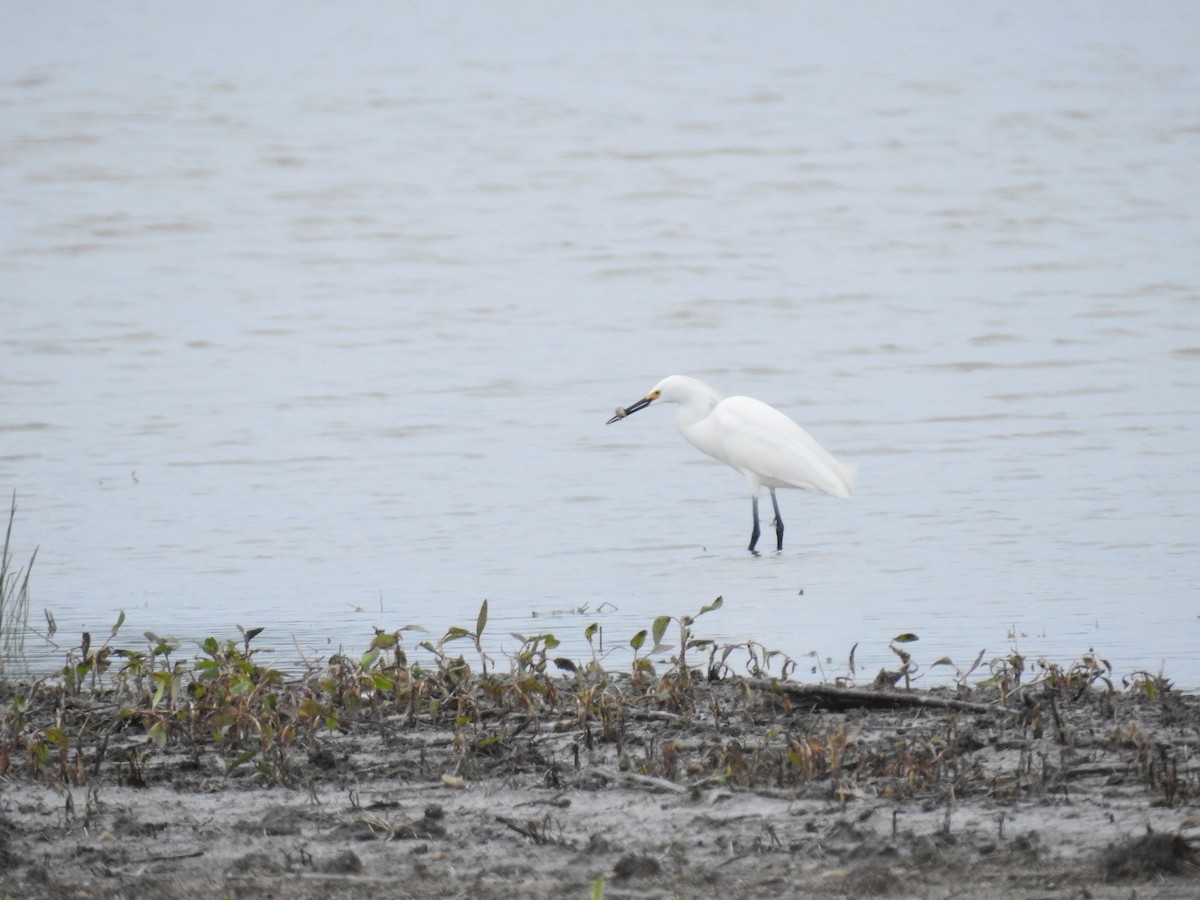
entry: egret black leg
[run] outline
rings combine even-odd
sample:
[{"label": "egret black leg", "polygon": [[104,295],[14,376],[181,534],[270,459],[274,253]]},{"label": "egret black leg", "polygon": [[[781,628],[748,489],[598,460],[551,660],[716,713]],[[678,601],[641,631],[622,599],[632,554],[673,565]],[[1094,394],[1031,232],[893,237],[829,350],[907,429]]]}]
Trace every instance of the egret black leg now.
[{"label": "egret black leg", "polygon": [[753,528],[748,550],[754,553],[756,544],[760,536],[760,527],[758,509],[758,496],[752,497]]},{"label": "egret black leg", "polygon": [[776,497],[775,489],[769,489],[775,516],[773,524],[775,528],[777,537],[777,551],[781,551],[783,543],[784,525],[780,513]]}]

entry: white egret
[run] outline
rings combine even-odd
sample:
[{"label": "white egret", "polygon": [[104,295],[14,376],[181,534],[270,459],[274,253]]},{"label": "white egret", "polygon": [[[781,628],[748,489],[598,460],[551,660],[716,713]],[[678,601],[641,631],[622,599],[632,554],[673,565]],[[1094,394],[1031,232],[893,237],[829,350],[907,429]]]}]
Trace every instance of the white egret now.
[{"label": "white egret", "polygon": [[847,498],[852,491],[855,469],[836,460],[796,423],[773,407],[752,398],[741,396],[723,398],[700,380],[680,375],[666,377],[640,400],[625,408],[619,408],[607,424],[612,424],[654,403],[677,403],[676,423],[683,436],[699,450],[741,472],[746,479],[752,498],[753,528],[748,549],[753,553],[760,534],[758,499],[763,485],[769,490],[775,515],[773,523],[777,538],[777,550],[782,550],[784,528],[775,492],[777,488],[797,488]]}]

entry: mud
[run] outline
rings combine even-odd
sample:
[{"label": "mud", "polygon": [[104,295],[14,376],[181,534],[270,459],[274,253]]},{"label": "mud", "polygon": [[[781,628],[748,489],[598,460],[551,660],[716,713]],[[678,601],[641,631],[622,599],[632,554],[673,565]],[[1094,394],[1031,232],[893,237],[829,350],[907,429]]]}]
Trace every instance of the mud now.
[{"label": "mud", "polygon": [[[0,894],[24,898],[648,897],[1193,897],[1199,895],[1200,697],[1167,693],[1050,690],[1044,685],[1007,695],[916,693],[930,704],[914,705],[896,694],[818,689],[809,694],[761,681],[694,682],[685,695],[614,680],[603,688],[611,703],[581,705],[580,691],[565,681],[556,703],[479,705],[471,718],[377,709],[346,717],[336,729],[301,729],[281,751],[243,759],[208,737],[157,743],[140,720],[105,696],[74,699],[42,689],[20,718],[8,717],[0,803]],[[50,755],[37,756],[34,734],[51,735]]]}]

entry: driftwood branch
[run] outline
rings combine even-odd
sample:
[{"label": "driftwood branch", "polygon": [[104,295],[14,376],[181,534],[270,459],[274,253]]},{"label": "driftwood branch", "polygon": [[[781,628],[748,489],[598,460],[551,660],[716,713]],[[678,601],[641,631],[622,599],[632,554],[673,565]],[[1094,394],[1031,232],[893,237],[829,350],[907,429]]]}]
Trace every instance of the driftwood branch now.
[{"label": "driftwood branch", "polygon": [[1000,705],[979,703],[921,693],[838,687],[822,684],[809,685],[758,679],[747,682],[756,690],[784,695],[792,704],[806,705],[833,710],[856,708],[890,709],[915,707],[986,714],[1007,714],[1007,710]]}]

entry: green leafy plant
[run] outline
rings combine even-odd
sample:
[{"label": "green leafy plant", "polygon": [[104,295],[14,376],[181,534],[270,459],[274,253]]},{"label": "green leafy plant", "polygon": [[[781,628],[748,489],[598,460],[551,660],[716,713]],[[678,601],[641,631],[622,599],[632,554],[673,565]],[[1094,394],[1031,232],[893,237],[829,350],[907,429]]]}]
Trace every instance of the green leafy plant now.
[{"label": "green leafy plant", "polygon": [[476,626],[473,631],[459,627],[451,627],[442,640],[443,644],[456,640],[466,638],[471,640],[480,659],[481,665],[481,675],[487,676],[487,667],[490,657],[484,652],[482,644],[482,636],[488,620],[488,602],[486,598],[482,603],[477,618]]}]

